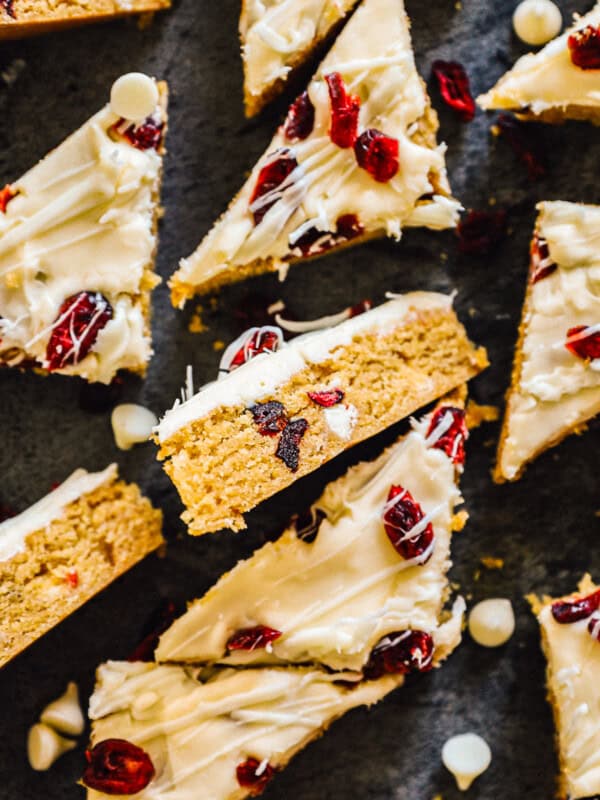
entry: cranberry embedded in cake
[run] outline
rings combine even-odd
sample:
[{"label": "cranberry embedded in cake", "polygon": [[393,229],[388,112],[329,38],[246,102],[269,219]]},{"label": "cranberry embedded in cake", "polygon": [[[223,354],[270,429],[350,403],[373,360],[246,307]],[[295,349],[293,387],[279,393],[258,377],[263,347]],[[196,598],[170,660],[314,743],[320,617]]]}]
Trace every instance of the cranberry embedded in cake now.
[{"label": "cranberry embedded in cake", "polygon": [[281,632],[275,629],[262,625],[258,625],[253,627],[240,629],[228,639],[226,647],[228,651],[234,651],[239,650],[251,652],[258,649],[268,649],[271,644],[282,636]]},{"label": "cranberry embedded in cake", "polygon": [[600,606],[600,589],[585,597],[572,600],[559,600],[554,602],[551,607],[552,615],[555,620],[561,624],[571,624],[590,617]]},{"label": "cranberry embedded in cake", "polygon": [[85,755],[87,763],[82,776],[82,782],[91,789],[111,795],[133,795],[138,793],[148,786],[155,774],[154,766],[148,754],[141,748],[126,740],[114,738],[105,740],[98,743],[91,749],[87,750]]},{"label": "cranberry embedded in cake", "polygon": [[592,326],[582,325],[577,326],[568,329],[565,347],[574,355],[582,359],[589,360],[600,359],[600,323]]},{"label": "cranberry embedded in cake", "polygon": [[304,91],[294,102],[290,107],[284,126],[284,133],[287,140],[291,142],[305,140],[312,132],[314,127],[315,113],[315,109],[307,91]]},{"label": "cranberry embedded in cake", "polygon": [[249,409],[257,426],[261,435],[266,436],[275,436],[282,432],[288,424],[288,418],[285,408],[282,403],[275,401],[269,401],[265,403],[258,403]]},{"label": "cranberry embedded in cake", "polygon": [[288,178],[299,165],[291,150],[284,147],[270,155],[267,162],[260,171],[253,191],[250,198],[249,203],[255,225],[259,225],[271,207],[280,200],[283,192],[289,183]]},{"label": "cranberry embedded in cake", "polygon": [[0,191],[0,213],[5,213],[8,205],[11,200],[19,193],[15,190],[8,184]]},{"label": "cranberry embedded in cake", "polygon": [[245,761],[238,765],[236,769],[236,774],[237,780],[240,786],[249,790],[250,796],[258,796],[263,792],[268,784],[273,778],[275,774],[275,769],[268,763],[260,762],[257,758],[250,757]]},{"label": "cranberry embedded in cake", "polygon": [[600,26],[588,25],[570,35],[568,39],[568,46],[572,63],[576,66],[584,70],[593,70],[600,69]]},{"label": "cranberry embedded in cake", "polygon": [[358,165],[365,170],[378,182],[385,183],[395,176],[399,168],[399,143],[397,139],[388,136],[375,128],[371,128],[364,131],[356,140],[354,144],[354,151]]},{"label": "cranberry embedded in cake", "polygon": [[339,389],[332,389],[330,390],[325,390],[307,393],[309,398],[316,404],[323,407],[331,407],[342,402],[345,395],[343,391]]},{"label": "cranberry embedded in cake", "polygon": [[282,432],[275,455],[280,458],[292,473],[298,471],[300,456],[300,444],[302,439],[309,427],[308,421],[302,418],[298,418],[289,422]]},{"label": "cranberry embedded in cake", "polygon": [[376,645],[364,670],[365,677],[369,680],[378,678],[385,674],[408,674],[412,672],[425,672],[433,669],[434,644],[432,636],[424,631],[416,630],[406,630],[388,634]]},{"label": "cranberry embedded in cake", "polygon": [[547,240],[535,232],[531,243],[530,254],[530,276],[531,283],[536,283],[554,273],[557,269],[557,264],[551,259]]},{"label": "cranberry embedded in cake", "polygon": [[343,78],[337,71],[324,76],[329,92],[331,111],[331,123],[329,133],[332,142],[339,147],[345,149],[353,146],[357,137],[358,119],[360,108],[360,97],[348,94]]},{"label": "cranberry embedded in cake", "polygon": [[464,409],[450,406],[440,406],[433,414],[427,434],[427,443],[432,447],[443,450],[453,462],[459,466],[465,465],[465,442],[468,437],[468,430],[466,425]]}]

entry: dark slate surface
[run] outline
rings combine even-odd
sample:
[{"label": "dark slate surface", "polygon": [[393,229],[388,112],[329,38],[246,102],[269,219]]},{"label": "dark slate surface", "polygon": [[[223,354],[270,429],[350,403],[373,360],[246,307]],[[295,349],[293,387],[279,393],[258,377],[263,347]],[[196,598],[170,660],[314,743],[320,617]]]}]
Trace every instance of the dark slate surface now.
[{"label": "dark slate surface", "polygon": [[[489,476],[498,426],[487,426],[472,435],[463,487],[471,517],[467,530],[455,539],[453,578],[472,601],[499,595],[512,598],[518,615],[517,635],[501,650],[486,650],[467,640],[441,671],[414,680],[371,712],[358,710],[336,724],[329,734],[303,752],[265,794],[269,799],[328,800],[351,795],[372,800],[428,800],[439,792],[447,800],[461,796],[439,758],[447,736],[471,729],[485,735],[493,750],[492,766],[466,796],[480,800],[547,800],[553,793],[556,768],[550,713],[544,701],[543,668],[536,627],[523,596],[528,591],[569,591],[587,568],[599,574],[597,456],[600,428],[596,423],[584,437],[573,437],[540,459],[517,485],[494,487]],[[92,414],[82,408],[82,387],[76,379],[0,373],[0,500],[22,510],[80,465],[95,470],[116,459],[126,477],[137,480],[165,512],[170,548],[166,559],[149,558],[3,669],[0,679],[0,798],[64,800],[83,796],[74,783],[82,768],[83,744],[44,775],[30,771],[25,754],[26,733],[46,703],[61,692],[69,679],[80,682],[84,703],[92,687],[94,668],[101,660],[126,656],[162,596],[182,601],[203,593],[220,574],[281,529],[289,514],[316,499],[326,482],[358,458],[373,456],[399,429],[362,446],[268,502],[249,516],[249,532],[187,539],[178,518],[181,506],[149,443],[123,455],[113,444],[108,413]],[[473,124],[463,125],[444,107],[434,89],[454,192],[469,207],[486,208],[491,197],[510,212],[510,235],[488,258],[459,257],[452,233],[408,232],[401,244],[379,242],[293,270],[283,287],[271,276],[223,291],[218,310],[205,315],[211,330],[198,336],[187,331],[190,309],[184,315],[171,309],[164,284],[155,294],[156,353],[146,383],[127,377],[120,398],[139,401],[160,413],[170,405],[183,382],[185,364],[193,364],[197,382],[213,378],[219,357],[212,349],[214,339],[231,340],[245,325],[233,311],[282,297],[300,319],[331,313],[366,296],[380,302],[386,290],[458,289],[457,306],[473,338],[488,347],[493,366],[472,385],[473,396],[480,402],[500,404],[508,379],[527,267],[527,252],[536,200],[558,198],[596,203],[597,130],[579,123],[541,131],[551,162],[547,177],[532,185],[506,144],[489,136],[490,118],[479,112]],[[0,45],[0,70],[24,66],[14,84],[0,78],[0,185],[17,177],[103,104],[113,80],[124,71],[145,70],[171,83],[171,129],[165,179],[160,272],[166,279],[181,256],[188,255],[239,187],[246,172],[268,142],[284,105],[249,123],[244,119],[236,28],[239,0],[175,0],[175,7],[145,31],[123,22],[68,32],[41,39]],[[460,59],[469,69],[475,93],[485,90],[524,49],[511,34],[510,17],[515,3],[504,0],[465,0],[460,11],[448,0],[408,1],[418,62],[425,77],[435,57]],[[505,558],[505,570],[474,575],[484,554]],[[582,1],[561,3],[565,13],[590,7]]]}]

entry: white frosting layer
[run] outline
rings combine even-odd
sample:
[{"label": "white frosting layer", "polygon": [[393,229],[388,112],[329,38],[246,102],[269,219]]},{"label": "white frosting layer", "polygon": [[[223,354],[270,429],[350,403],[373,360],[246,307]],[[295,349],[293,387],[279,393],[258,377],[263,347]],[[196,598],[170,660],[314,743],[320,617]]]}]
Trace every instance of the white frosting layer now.
[{"label": "white frosting layer", "polygon": [[[402,676],[388,676],[347,689],[332,680],[357,678],[350,674],[329,675],[323,672],[303,669],[221,670],[207,683],[202,684],[183,668],[142,663],[109,662],[98,669],[96,690],[90,701],[90,716],[93,720],[92,743],[111,738],[123,738],[143,748],[150,756],[157,774],[147,787],[135,796],[141,800],[223,800],[244,795],[236,779],[236,767],[251,757],[263,765],[283,766],[294,753],[334,719],[354,707],[373,704],[403,682]],[[88,800],[97,800],[105,795],[89,789]]]},{"label": "white frosting layer", "polygon": [[[411,627],[431,633],[434,637],[447,581],[452,523],[455,506],[462,501],[456,482],[456,470],[450,458],[440,449],[430,447],[425,438],[430,420],[428,415],[405,437],[375,461],[357,466],[329,486],[314,507],[326,513],[314,543],[303,542],[292,525],[276,543],[269,543],[221,579],[203,599],[195,602],[163,635],[155,655],[158,661],[218,662],[232,664],[287,662],[318,662],[332,668],[361,670],[375,645],[384,635]],[[409,491],[433,526],[435,535],[432,555],[424,565],[423,558],[407,561],[395,550],[385,531],[382,518],[391,485],[400,485]],[[282,632],[282,636],[265,649],[227,652],[227,641],[237,630],[262,624]]]},{"label": "white frosting layer", "polygon": [[117,479],[117,464],[112,464],[103,471],[98,473],[89,473],[82,469],[77,470],[54,490],[29,508],[17,516],[8,519],[0,524],[0,561],[6,561],[26,549],[26,539],[31,533],[44,528],[53,521],[61,517],[65,507],[84,495],[92,492],[102,485]]},{"label": "white frosting layer", "polygon": [[0,215],[0,353],[12,366],[27,358],[45,366],[46,348],[61,305],[69,297],[83,291],[101,292],[112,305],[113,317],[101,331],[89,354],[78,363],[56,370],[63,374],[77,374],[91,381],[109,382],[119,368],[142,369],[150,357],[151,346],[140,300],[141,283],[145,268],[151,263],[156,244],[156,237],[153,230],[155,213],[154,194],[158,189],[161,158],[154,149],[142,151],[123,140],[113,141],[108,130],[120,119],[105,107],[11,187],[18,192]]},{"label": "white frosting layer", "polygon": [[572,63],[567,42],[568,38],[575,30],[579,30],[590,24],[596,28],[600,23],[600,2],[590,12],[577,20],[573,26],[548,44],[538,53],[526,55],[519,59],[511,70],[502,77],[497,85],[487,93],[479,97],[477,101],[482,108],[487,109],[509,108],[514,109],[530,109],[535,115],[551,109],[564,109],[569,105],[584,106],[592,108],[600,107],[600,70],[583,70]]},{"label": "white frosting layer", "polygon": [[209,383],[184,403],[177,402],[173,408],[167,412],[156,429],[159,442],[164,442],[188,424],[207,415],[220,406],[251,405],[272,394],[295,374],[311,364],[321,363],[329,358],[337,347],[349,345],[355,336],[362,334],[384,334],[408,322],[412,311],[451,307],[452,298],[441,294],[425,292],[415,292],[401,296],[376,308],[345,321],[331,328],[300,336],[285,344],[277,352],[261,354],[225,376],[217,382]]},{"label": "white frosting layer", "polygon": [[[214,278],[224,271],[259,260],[271,259],[279,268],[300,254],[293,249],[295,241],[310,228],[335,232],[338,217],[355,213],[367,233],[378,232],[399,238],[403,224],[422,224],[443,228],[455,226],[460,205],[454,200],[436,196],[422,208],[435,207],[435,212],[415,211],[418,199],[435,191],[429,176],[436,174],[445,191],[449,191],[445,176],[444,145],[431,149],[412,140],[418,122],[428,110],[428,100],[424,86],[415,66],[407,20],[402,0],[364,0],[344,29],[308,87],[308,92],[315,109],[315,128],[306,140],[289,143],[280,129],[232,205],[190,258],[182,261],[172,283],[201,284]],[[342,149],[332,143],[329,136],[331,120],[329,92],[323,76],[333,72],[341,73],[349,93],[360,95],[359,131],[373,127],[399,140],[399,171],[389,182],[379,183],[357,165],[353,147]],[[259,172],[274,157],[273,152],[283,147],[289,148],[299,165],[279,188],[268,196],[277,200],[256,226],[249,205]]]},{"label": "white frosting layer", "polygon": [[[600,642],[588,633],[588,619],[569,624],[559,624],[554,620],[549,603],[542,610],[538,618],[545,637],[545,650],[548,661],[548,680],[555,707],[562,772],[567,793],[572,800],[591,797],[600,793],[600,683],[597,678],[600,673]],[[587,595],[596,589],[589,579],[582,583],[578,597]]]},{"label": "white frosting layer", "polygon": [[581,359],[566,349],[567,330],[580,325],[591,326],[600,324],[600,207],[562,202],[539,203],[538,234],[547,240],[550,258],[558,267],[553,273],[529,286],[525,309],[521,372],[518,387],[509,397],[507,411],[507,437],[504,444],[500,465],[501,472],[508,480],[516,476],[525,462],[556,440],[564,429],[580,424],[600,411],[600,371],[596,362]]},{"label": "white frosting layer", "polygon": [[250,96],[259,97],[279,80],[286,79],[291,69],[307,56],[314,46],[327,35],[334,25],[341,20],[355,4],[357,0],[243,0],[240,26],[245,72],[245,89]]}]

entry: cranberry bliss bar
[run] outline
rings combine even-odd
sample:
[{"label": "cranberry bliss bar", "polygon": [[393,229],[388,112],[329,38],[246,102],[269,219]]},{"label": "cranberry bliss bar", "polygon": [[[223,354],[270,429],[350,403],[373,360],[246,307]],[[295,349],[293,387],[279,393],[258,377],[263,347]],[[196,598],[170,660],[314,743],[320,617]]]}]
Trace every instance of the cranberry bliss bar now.
[{"label": "cranberry bliss bar", "polygon": [[128,485],[117,479],[117,467],[113,465],[102,472],[93,474],[79,469],[52,492],[20,515],[8,519],[0,524],[0,667],[12,658],[124,572],[162,544],[162,514],[143,497],[135,484]]},{"label": "cranberry bliss bar", "polygon": [[166,129],[166,87],[137,74],[125,78],[131,89],[119,106],[139,111],[139,95],[142,91],[150,113],[145,119],[124,118],[107,105],[24,176],[0,190],[0,365],[37,368],[108,384],[120,368],[144,374],[152,352],[150,337],[150,292],[159,281],[153,270],[157,239],[160,182]]},{"label": "cranberry bliss bar", "polygon": [[[375,309],[353,317],[332,328],[301,336],[270,353],[254,349],[255,357],[168,411],[156,429],[159,454],[186,507],[183,518],[195,535],[228,527],[238,531],[246,526],[242,515],[298,478],[314,470],[350,446],[382,430],[471,379],[487,365],[485,350],[473,347],[453,310],[450,296],[419,292],[397,297]],[[248,342],[238,344],[242,361],[248,355]],[[231,367],[240,361],[235,353],[230,359]],[[253,342],[258,334],[250,332]]]}]

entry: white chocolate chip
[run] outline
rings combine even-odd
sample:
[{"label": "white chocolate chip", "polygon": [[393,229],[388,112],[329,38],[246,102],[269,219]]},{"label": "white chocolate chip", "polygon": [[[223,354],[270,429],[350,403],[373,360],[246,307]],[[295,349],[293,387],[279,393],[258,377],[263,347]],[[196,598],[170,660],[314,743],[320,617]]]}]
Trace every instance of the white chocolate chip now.
[{"label": "white chocolate chip", "polygon": [[331,431],[339,438],[346,441],[350,440],[355,426],[358,419],[358,412],[354,405],[349,404],[347,405],[338,405],[327,408],[324,411],[326,422]]},{"label": "white chocolate chip", "polygon": [[513,610],[510,600],[503,598],[491,598],[476,604],[470,612],[468,624],[470,635],[478,644],[487,647],[497,647],[506,643],[514,633],[515,627],[515,619]]},{"label": "white chocolate chip", "polygon": [[560,10],[552,0],[524,0],[517,7],[513,15],[513,26],[516,34],[525,43],[534,46],[539,46],[545,44],[557,36],[562,28],[562,18]]},{"label": "white chocolate chip", "polygon": [[450,737],[445,743],[442,750],[442,761],[444,765],[455,777],[458,788],[462,791],[467,790],[476,778],[488,768],[491,762],[491,751],[486,741],[474,732]]},{"label": "white chocolate chip", "polygon": [[158,104],[159,96],[158,88],[155,81],[147,75],[137,72],[133,72],[124,75],[115,81],[112,87],[110,103],[113,113],[128,120],[137,121],[143,120],[152,114]]},{"label": "white chocolate chip", "polygon": [[40,721],[61,733],[71,736],[78,736],[83,732],[85,724],[79,701],[78,687],[74,682],[70,682],[64,694],[60,697],[48,705],[41,714]]},{"label": "white chocolate chip", "polygon": [[28,760],[33,770],[40,771],[47,771],[52,765],[62,754],[71,750],[76,747],[76,742],[62,737],[53,729],[42,723],[37,723],[30,728],[28,735],[27,745]]},{"label": "white chocolate chip", "polygon": [[134,404],[122,404],[114,408],[111,417],[111,421],[113,432],[117,446],[123,450],[129,450],[134,444],[147,441],[151,435],[153,427],[158,424],[158,420],[154,413],[143,406]]}]

